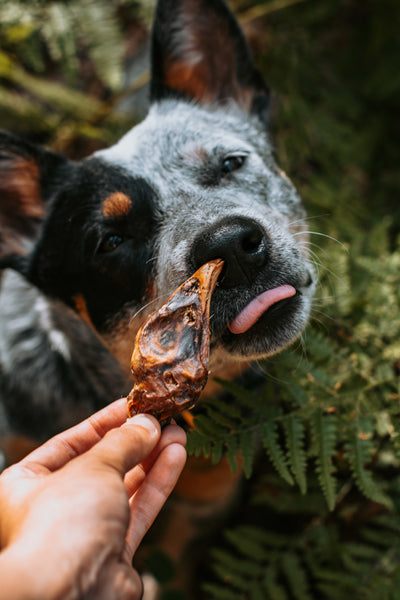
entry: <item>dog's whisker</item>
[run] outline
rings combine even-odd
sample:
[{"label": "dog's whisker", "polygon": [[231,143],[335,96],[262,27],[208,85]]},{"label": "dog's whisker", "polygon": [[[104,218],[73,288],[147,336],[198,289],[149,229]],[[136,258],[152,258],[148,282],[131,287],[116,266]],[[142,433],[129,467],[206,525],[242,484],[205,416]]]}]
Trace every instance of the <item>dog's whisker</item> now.
[{"label": "dog's whisker", "polygon": [[312,300],[311,305],[312,307],[317,306],[325,306],[328,301],[331,301],[337,299],[337,295],[333,294],[331,295],[325,295],[322,297],[316,297]]},{"label": "dog's whisker", "polygon": [[311,247],[316,248],[319,252],[324,253],[326,253],[326,251],[324,247],[314,242],[309,241],[309,242],[300,241],[298,245],[302,248],[306,248],[306,249]]},{"label": "dog's whisker", "polygon": [[319,236],[330,240],[338,244],[339,245],[348,252],[350,252],[349,251],[345,244],[336,238],[327,234],[309,230],[311,231],[305,230],[307,231],[295,232],[293,234],[294,237],[306,234]]},{"label": "dog's whisker", "polygon": [[326,213],[325,214],[309,216],[305,216],[295,220],[289,222],[287,226],[291,227],[298,224],[299,223],[303,223],[322,218],[322,217],[329,216],[329,215],[330,214]]},{"label": "dog's whisker", "polygon": [[129,320],[129,325],[131,325],[134,320],[143,312],[147,310],[147,309],[155,304],[167,299],[168,295],[169,294],[163,294],[151,300],[138,309]]},{"label": "dog's whisker", "polygon": [[310,260],[314,266],[318,274],[322,271],[323,272],[328,274],[338,281],[341,281],[341,277],[325,264],[321,261],[319,257],[314,251],[310,250],[309,249],[309,254]]}]

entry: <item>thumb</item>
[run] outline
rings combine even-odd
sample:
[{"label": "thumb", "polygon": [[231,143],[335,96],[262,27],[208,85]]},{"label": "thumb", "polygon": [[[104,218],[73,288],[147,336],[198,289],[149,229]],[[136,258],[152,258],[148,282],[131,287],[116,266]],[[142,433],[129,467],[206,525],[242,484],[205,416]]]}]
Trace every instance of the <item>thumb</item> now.
[{"label": "thumb", "polygon": [[105,467],[118,472],[123,477],[127,472],[146,458],[156,446],[160,438],[161,430],[159,422],[153,417],[147,414],[139,414],[131,418],[120,427],[111,430],[94,446],[83,456]]}]

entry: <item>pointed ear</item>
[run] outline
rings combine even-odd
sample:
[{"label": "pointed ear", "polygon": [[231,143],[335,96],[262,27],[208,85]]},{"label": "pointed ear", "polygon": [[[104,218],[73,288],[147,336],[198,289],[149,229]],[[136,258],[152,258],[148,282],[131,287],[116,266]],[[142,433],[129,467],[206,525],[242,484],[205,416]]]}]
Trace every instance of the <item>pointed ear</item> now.
[{"label": "pointed ear", "polygon": [[268,97],[268,89],[260,73],[255,67],[249,48],[239,25],[223,0],[158,0],[153,32],[151,99],[156,101],[175,96],[196,100],[202,103],[214,103],[222,105],[233,100],[243,109],[250,113],[257,113],[263,121],[267,121]]},{"label": "pointed ear", "polygon": [[53,181],[58,177],[60,169],[67,161],[64,157],[47,151],[5,132],[0,132],[0,267],[15,266],[23,263],[22,258],[27,254],[32,243],[37,237],[46,209],[46,201]]}]

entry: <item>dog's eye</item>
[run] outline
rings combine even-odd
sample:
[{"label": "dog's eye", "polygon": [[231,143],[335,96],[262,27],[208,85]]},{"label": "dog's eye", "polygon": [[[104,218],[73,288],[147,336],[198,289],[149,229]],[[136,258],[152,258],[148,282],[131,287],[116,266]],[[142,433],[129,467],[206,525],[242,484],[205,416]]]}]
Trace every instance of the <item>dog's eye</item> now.
[{"label": "dog's eye", "polygon": [[108,253],[113,251],[114,250],[124,241],[122,236],[121,236],[117,234],[110,234],[110,235],[106,237],[103,239],[99,248],[100,252],[104,253]]},{"label": "dog's eye", "polygon": [[234,156],[230,156],[225,158],[222,164],[222,174],[226,175],[241,168],[246,160],[246,157],[241,155]]}]

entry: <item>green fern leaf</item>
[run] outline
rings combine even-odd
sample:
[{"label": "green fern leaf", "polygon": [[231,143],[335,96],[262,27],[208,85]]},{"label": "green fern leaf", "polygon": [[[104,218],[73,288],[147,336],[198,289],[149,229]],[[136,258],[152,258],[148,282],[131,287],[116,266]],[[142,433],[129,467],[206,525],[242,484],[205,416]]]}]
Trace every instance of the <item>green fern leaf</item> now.
[{"label": "green fern leaf", "polygon": [[211,448],[211,453],[210,455],[213,466],[214,465],[218,464],[222,457],[224,449],[224,444],[223,440],[215,440],[215,441]]},{"label": "green fern leaf", "polygon": [[207,595],[206,597],[210,600],[237,600],[237,593],[227,586],[226,583],[222,584],[206,583],[202,585],[202,589]]},{"label": "green fern leaf", "polygon": [[299,558],[295,552],[288,552],[283,555],[282,560],[282,569],[286,576],[293,596],[297,600],[313,600],[313,599],[309,591],[309,585],[306,573],[304,567],[301,563]]},{"label": "green fern leaf", "polygon": [[294,485],[294,480],[288,468],[286,456],[279,442],[279,433],[276,421],[269,421],[262,424],[260,430],[263,445],[270,459],[272,464],[280,476],[290,485]]},{"label": "green fern leaf", "polygon": [[270,600],[288,600],[289,597],[285,589],[278,581],[278,575],[279,577],[277,566],[273,563],[268,566],[266,570],[263,582],[266,593],[268,594],[267,599]]},{"label": "green fern leaf", "polygon": [[235,381],[231,381],[216,379],[223,389],[233,395],[239,402],[242,407],[247,408],[254,410],[257,405],[257,398],[255,394],[251,391],[246,388]]},{"label": "green fern leaf", "polygon": [[317,595],[314,596],[315,600],[319,600],[323,597],[323,600],[343,600],[354,596],[355,590],[358,586],[358,582],[354,581],[352,585],[347,588],[343,588],[339,583],[338,585],[337,579],[329,583],[323,582],[317,582],[316,587]]},{"label": "green fern leaf", "polygon": [[257,432],[253,430],[249,429],[245,429],[239,432],[239,437],[240,453],[243,460],[243,470],[246,478],[250,478],[252,471],[254,459],[255,454],[257,445]]},{"label": "green fern leaf", "polygon": [[255,579],[259,578],[263,570],[262,566],[251,558],[246,559],[232,555],[232,553],[219,549],[214,549],[212,553],[214,560],[213,569],[220,578],[238,590],[243,591],[247,591],[250,582]]},{"label": "green fern leaf", "polygon": [[371,455],[374,450],[373,440],[365,436],[361,428],[357,428],[350,434],[350,438],[346,444],[345,454],[353,474],[358,488],[365,496],[375,502],[380,503],[388,507],[393,506],[390,498],[386,496],[380,488],[375,482],[370,471],[365,468],[365,464],[369,463],[371,459]]},{"label": "green fern leaf", "polygon": [[222,419],[223,415],[228,420],[227,427],[231,428],[233,423],[238,422],[240,423],[243,417],[242,412],[240,409],[240,403],[232,402],[232,400],[217,396],[211,399],[203,402],[208,413],[208,410],[213,410],[218,411]]},{"label": "green fern leaf", "polygon": [[226,433],[226,429],[205,415],[198,415],[195,420],[195,426],[197,431],[205,437],[209,437],[213,439],[216,437],[222,436]]},{"label": "green fern leaf", "polygon": [[248,590],[248,594],[249,600],[265,600],[265,592],[264,587],[263,587],[261,582],[257,581],[252,581],[249,586]]},{"label": "green fern leaf", "polygon": [[318,475],[318,479],[327,502],[329,510],[333,510],[335,505],[336,493],[336,483],[335,479],[332,475],[333,470],[332,461],[335,451],[336,436],[337,432],[335,415],[324,415],[321,410],[317,410],[312,416],[311,421],[311,431],[316,454],[316,470]]},{"label": "green fern leaf", "polygon": [[[217,410],[211,405],[207,405],[206,409],[208,417],[214,422],[228,429],[232,429],[236,422],[235,416],[230,413],[229,406],[223,413],[221,410]],[[238,416],[238,424],[240,427],[240,416]]]},{"label": "green fern leaf", "polygon": [[187,434],[187,440],[186,449],[189,455],[200,456],[202,452],[203,448],[204,438],[198,431],[194,429],[190,429]]},{"label": "green fern leaf", "polygon": [[[350,574],[344,571],[343,568],[339,571],[333,568],[331,569],[318,567],[313,570],[313,575],[316,581],[317,588],[318,587],[326,586],[326,589],[332,588],[333,584],[335,587],[335,592],[328,597],[337,597],[345,591],[349,592],[355,588],[357,584],[357,578],[354,574]],[[314,560],[315,562],[315,555]]]},{"label": "green fern leaf", "polygon": [[374,519],[374,523],[380,530],[387,529],[393,531],[399,535],[398,539],[400,540],[400,522],[397,513],[391,514],[393,513],[385,513],[378,516]]},{"label": "green fern leaf", "polygon": [[226,450],[226,457],[230,466],[232,473],[235,474],[238,468],[238,462],[237,462],[239,451],[239,445],[237,437],[235,434],[231,434],[225,442]]},{"label": "green fern leaf", "polygon": [[268,552],[266,548],[266,539],[265,532],[256,527],[243,525],[227,531],[225,533],[226,538],[241,555],[259,562],[266,560],[268,556]]},{"label": "green fern leaf", "polygon": [[286,440],[287,451],[290,467],[293,474],[302,494],[305,494],[307,489],[306,470],[306,456],[304,446],[304,426],[302,421],[297,415],[288,415],[283,421]]},{"label": "green fern leaf", "polygon": [[290,536],[249,525],[242,525],[226,532],[225,536],[238,552],[246,554],[250,557],[256,555],[261,559],[268,557],[266,551],[281,549],[284,548],[290,544]]},{"label": "green fern leaf", "polygon": [[382,548],[389,548],[387,547],[396,548],[398,552],[400,549],[400,542],[398,533],[379,528],[373,527],[365,527],[361,532],[361,536],[367,543],[372,544],[380,549],[380,552],[382,552]]}]

